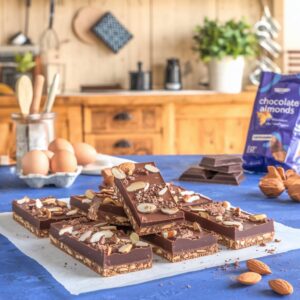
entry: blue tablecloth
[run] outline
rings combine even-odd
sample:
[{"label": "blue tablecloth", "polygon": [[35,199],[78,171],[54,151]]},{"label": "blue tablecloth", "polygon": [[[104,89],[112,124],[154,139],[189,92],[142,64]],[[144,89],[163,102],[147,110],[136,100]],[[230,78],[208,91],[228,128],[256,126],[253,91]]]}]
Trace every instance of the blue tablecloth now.
[{"label": "blue tablecloth", "polygon": [[[271,266],[273,274],[263,278],[259,284],[249,287],[241,286],[233,280],[236,275],[246,270],[245,263],[241,263],[238,269],[230,267],[225,270],[221,268],[214,268],[173,277],[128,287],[84,294],[77,297],[81,299],[122,299],[138,300],[147,299],[214,299],[231,299],[275,299],[281,297],[274,294],[268,287],[268,280],[272,278],[285,278],[294,285],[294,293],[286,299],[300,299],[300,250],[261,259]],[[60,284],[56,282],[42,266],[24,255],[4,237],[0,235],[0,299],[37,299],[41,300],[48,299],[70,299],[75,297],[69,294]],[[263,197],[258,188],[259,175],[246,174],[246,180],[239,186],[231,186],[180,182],[182,186],[200,192],[218,200],[229,200],[234,206],[239,206],[251,212],[263,212],[277,221],[293,227],[300,227],[300,204],[290,201],[286,192],[279,199],[267,199]],[[100,182],[100,176],[80,176],[71,188],[61,189],[51,187],[37,190],[28,188],[23,182],[18,179],[10,169],[1,167],[0,172],[0,212],[11,211],[11,199],[20,198],[26,195],[34,198],[50,195],[61,197],[66,197],[84,192],[87,188],[96,189]],[[172,181],[176,183],[176,179],[186,167],[199,161],[200,156],[157,156],[141,157],[135,156],[129,158],[139,161],[155,161],[161,170],[166,181]],[[136,276],[140,276],[137,271]]]}]

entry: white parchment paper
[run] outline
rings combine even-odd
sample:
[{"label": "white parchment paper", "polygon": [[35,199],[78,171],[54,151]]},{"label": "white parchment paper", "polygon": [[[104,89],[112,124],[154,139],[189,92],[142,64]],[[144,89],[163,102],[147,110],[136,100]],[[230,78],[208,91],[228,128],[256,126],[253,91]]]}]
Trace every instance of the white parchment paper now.
[{"label": "white parchment paper", "polygon": [[9,239],[19,250],[39,263],[61,284],[72,294],[76,295],[87,292],[126,286],[145,282],[153,280],[222,265],[224,265],[226,259],[233,262],[238,259],[241,261],[248,259],[272,255],[265,250],[275,249],[274,254],[285,252],[296,249],[300,249],[300,229],[291,228],[279,223],[275,223],[276,238],[282,241],[279,243],[268,243],[266,247],[256,246],[239,250],[230,250],[223,248],[220,252],[210,256],[202,257],[178,263],[171,263],[154,255],[154,261],[152,269],[106,278],[102,277],[98,275],[82,264],[55,247],[51,245],[49,239],[38,239],[28,231],[12,219],[12,213],[0,213],[0,233]]}]

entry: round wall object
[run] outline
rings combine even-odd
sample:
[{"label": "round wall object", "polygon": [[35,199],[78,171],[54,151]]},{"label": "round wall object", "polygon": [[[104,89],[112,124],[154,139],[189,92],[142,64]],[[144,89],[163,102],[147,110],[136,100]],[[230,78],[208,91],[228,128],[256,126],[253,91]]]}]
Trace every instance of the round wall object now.
[{"label": "round wall object", "polygon": [[78,39],[82,42],[86,44],[94,45],[98,43],[97,39],[91,31],[92,26],[98,21],[102,14],[100,10],[92,6],[86,6],[79,9],[73,18],[72,25],[74,33]]}]

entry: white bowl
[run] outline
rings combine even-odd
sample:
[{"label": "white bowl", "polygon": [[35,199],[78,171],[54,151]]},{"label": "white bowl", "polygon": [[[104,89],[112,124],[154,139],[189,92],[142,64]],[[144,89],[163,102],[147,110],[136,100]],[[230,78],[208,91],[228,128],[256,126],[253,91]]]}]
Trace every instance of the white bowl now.
[{"label": "white bowl", "polygon": [[71,173],[67,173],[59,172],[52,174],[48,175],[44,175],[34,174],[23,175],[21,169],[21,173],[18,174],[19,178],[25,181],[27,185],[33,188],[42,188],[43,186],[50,185],[54,185],[57,187],[67,187],[71,186],[82,170],[82,166],[78,166],[76,172]]}]

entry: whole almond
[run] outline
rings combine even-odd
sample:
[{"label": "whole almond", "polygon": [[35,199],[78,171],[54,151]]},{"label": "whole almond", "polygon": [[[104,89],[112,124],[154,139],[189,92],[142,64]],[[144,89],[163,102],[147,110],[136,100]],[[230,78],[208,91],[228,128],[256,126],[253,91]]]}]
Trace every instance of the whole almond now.
[{"label": "whole almond", "polygon": [[271,177],[272,178],[266,177],[265,177],[261,179],[259,183],[259,187],[263,194],[268,197],[272,198],[274,197],[278,197],[285,189],[284,183],[283,182],[281,178],[280,179]]},{"label": "whole almond", "polygon": [[241,274],[236,278],[239,283],[246,285],[253,285],[259,282],[261,279],[262,278],[261,275],[255,272],[246,272]]},{"label": "whole almond", "polygon": [[293,287],[290,283],[285,280],[281,279],[275,279],[269,281],[269,285],[273,291],[281,295],[288,295],[293,293]]},{"label": "whole almond", "polygon": [[251,259],[247,261],[247,266],[249,270],[250,271],[255,272],[261,275],[271,274],[272,272],[268,265],[263,262],[259,260],[253,259]]},{"label": "whole almond", "polygon": [[135,164],[131,162],[125,162],[127,163],[123,163],[119,165],[119,169],[123,171],[125,174],[132,175],[135,169]]}]

